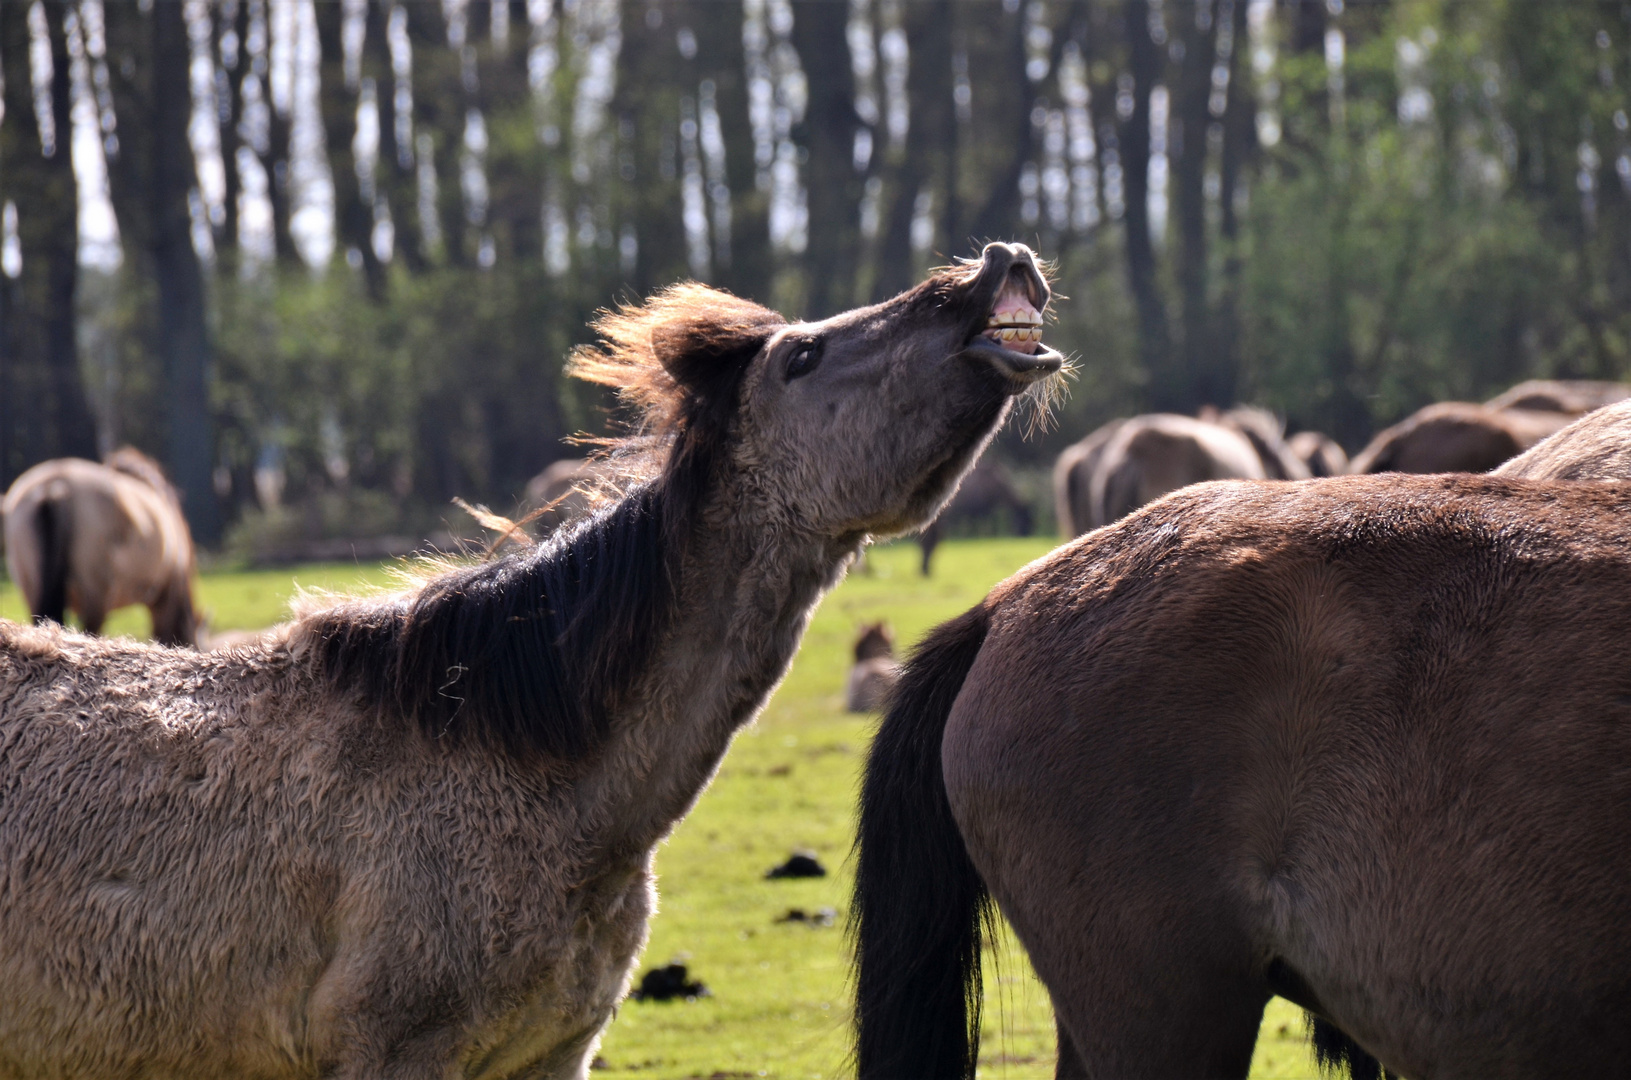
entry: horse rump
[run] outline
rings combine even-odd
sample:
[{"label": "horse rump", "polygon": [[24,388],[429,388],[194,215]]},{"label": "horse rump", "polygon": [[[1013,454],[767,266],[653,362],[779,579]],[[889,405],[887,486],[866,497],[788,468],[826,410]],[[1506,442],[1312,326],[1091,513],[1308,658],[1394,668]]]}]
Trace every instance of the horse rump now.
[{"label": "horse rump", "polygon": [[856,1060],[859,1080],[905,1080],[916,1077],[973,1077],[977,1058],[981,1003],[981,942],[993,916],[990,897],[968,855],[948,801],[941,766],[941,742],[949,713],[985,640],[990,620],[982,605],[935,629],[904,666],[896,693],[869,752],[863,780],[857,843],[857,875],[849,923],[856,947]]},{"label": "horse rump", "polygon": [[62,624],[66,624],[71,541],[71,512],[68,499],[50,493],[35,506],[34,523],[39,545],[39,588],[32,606],[33,621],[37,624],[49,620]]}]

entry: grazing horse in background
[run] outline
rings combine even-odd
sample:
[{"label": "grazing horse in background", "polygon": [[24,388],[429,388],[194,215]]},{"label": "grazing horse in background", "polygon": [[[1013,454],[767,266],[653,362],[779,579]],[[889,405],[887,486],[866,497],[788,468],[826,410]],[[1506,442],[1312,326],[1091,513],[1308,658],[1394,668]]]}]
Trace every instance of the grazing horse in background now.
[{"label": "grazing horse in background", "polygon": [[1310,477],[1310,467],[1290,446],[1284,436],[1284,423],[1268,410],[1252,406],[1236,406],[1224,411],[1207,405],[1200,410],[1199,418],[1238,432],[1250,442],[1263,465],[1265,478],[1287,480],[1306,479]]},{"label": "grazing horse in background", "polygon": [[860,713],[878,711],[887,700],[898,680],[899,667],[894,658],[894,637],[887,623],[877,622],[863,627],[854,647],[854,661],[846,685],[846,707],[849,712]]},{"label": "grazing horse in background", "polygon": [[1375,436],[1350,462],[1349,471],[1356,474],[1391,472],[1413,473],[1488,472],[1567,425],[1571,416],[1566,412],[1493,407],[1465,402],[1442,402],[1426,406]]},{"label": "grazing horse in background", "polygon": [[1106,423],[1063,451],[1056,461],[1052,476],[1057,527],[1061,536],[1068,539],[1090,530],[1092,517],[1089,508],[1092,479],[1103,456],[1113,437],[1128,420],[1119,417]]},{"label": "grazing horse in background", "polygon": [[1631,384],[1594,380],[1528,380],[1509,389],[1486,403],[1489,408],[1561,413],[1575,417],[1631,397]]},{"label": "grazing horse in background", "polygon": [[1349,459],[1341,446],[1327,435],[1316,431],[1303,431],[1292,436],[1287,442],[1288,447],[1307,467],[1312,477],[1343,475],[1349,471]]},{"label": "grazing horse in background", "polygon": [[1280,422],[1264,410],[1240,406],[1225,412],[1207,408],[1198,419],[1174,414],[1149,414],[1105,425],[1062,454],[1055,465],[1054,482],[1056,506],[1063,535],[1070,536],[1111,523],[1160,496],[1191,484],[1214,479],[1307,479],[1310,470],[1284,443]]},{"label": "grazing horse in background", "polygon": [[1191,487],[1061,549],[1000,585],[975,609],[935,630],[910,660],[865,767],[853,917],[858,944],[856,1017],[860,1079],[973,1076],[979,1024],[981,932],[993,897],[1024,943],[1056,1007],[1060,1077],[1246,1077],[1265,1001],[1277,993],[1312,1013],[1316,1055],[1358,1076],[1561,1077],[1624,1075],[1631,1052],[1631,846],[1631,677],[1631,486],[1521,477],[1626,477],[1631,460],[1631,404],[1589,415],[1494,476],[1342,477],[1289,485],[1220,483]]},{"label": "grazing horse in background", "polygon": [[1495,470],[1495,474],[1522,478],[1571,481],[1631,480],[1631,401],[1623,401],[1597,409]]},{"label": "grazing horse in background", "polygon": [[923,528],[919,537],[921,553],[920,574],[929,577],[933,552],[943,537],[948,524],[988,519],[1006,510],[1016,536],[1030,536],[1033,530],[1033,519],[1030,505],[1015,489],[1007,472],[1000,464],[982,460],[963,480],[956,493],[936,518]]},{"label": "grazing horse in background", "polygon": [[127,446],[112,453],[105,464],[74,458],[54,459],[32,467],[16,479],[0,504],[4,517],[7,568],[37,621],[65,622],[68,608],[77,613],[87,633],[99,633],[108,614],[123,606],[140,603],[150,608],[154,639],[165,646],[197,646],[198,627],[191,587],[195,571],[194,548],[178,496],[155,461]]},{"label": "grazing horse in background", "polygon": [[644,452],[649,474],[612,505],[524,550],[443,572],[390,597],[331,602],[238,647],[201,655],[0,622],[0,1075],[201,1078],[585,1078],[602,1030],[625,993],[654,905],[653,852],[702,793],[737,731],[756,716],[788,669],[814,607],[872,536],[902,535],[929,521],[1004,422],[1019,394],[1044,391],[1064,359],[1035,340],[1006,337],[1016,311],[1040,325],[1050,292],[1029,249],[991,243],[978,261],[964,262],[883,303],[804,324],[705,285],[683,284],[599,317],[600,346],[577,352],[571,371],[617,390],[638,425],[625,448]]}]

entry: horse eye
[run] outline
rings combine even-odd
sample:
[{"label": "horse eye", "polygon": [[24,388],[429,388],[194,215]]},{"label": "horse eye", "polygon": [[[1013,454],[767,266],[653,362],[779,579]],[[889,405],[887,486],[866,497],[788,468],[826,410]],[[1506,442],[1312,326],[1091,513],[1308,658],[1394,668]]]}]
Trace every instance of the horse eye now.
[{"label": "horse eye", "polygon": [[821,350],[819,341],[807,341],[798,346],[788,359],[785,370],[785,380],[790,381],[807,374],[815,368],[819,362]]}]

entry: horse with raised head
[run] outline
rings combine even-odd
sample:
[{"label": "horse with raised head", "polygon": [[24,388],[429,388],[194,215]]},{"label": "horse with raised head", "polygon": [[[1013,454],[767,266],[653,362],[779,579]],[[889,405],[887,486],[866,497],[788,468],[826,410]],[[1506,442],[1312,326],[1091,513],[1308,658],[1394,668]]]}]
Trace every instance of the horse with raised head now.
[{"label": "horse with raised head", "polygon": [[178,495],[155,461],[128,446],[112,453],[105,464],[74,458],[53,459],[31,467],[14,481],[0,505],[4,518],[7,568],[35,619],[63,623],[72,608],[88,633],[98,633],[110,612],[131,604],[144,604],[151,611],[153,636],[160,644],[196,646],[199,627],[193,600],[194,549]]},{"label": "horse with raised head", "polygon": [[860,1080],[973,1077],[979,1027],[981,939],[994,900],[1024,944],[1055,1005],[1059,1077],[1246,1078],[1265,1002],[1279,994],[1311,1013],[1317,1057],[1358,1077],[1564,1078],[1625,1075],[1631,1047],[1631,713],[1631,485],[1554,479],[1625,477],[1631,404],[1589,415],[1495,476],[1350,476],[1288,484],[1228,482],[1192,486],[1060,549],[996,587],[979,606],[934,631],[910,660],[869,755],[863,786],[855,898],[857,1055]]},{"label": "horse with raised head", "polygon": [[599,318],[602,345],[576,354],[575,373],[616,389],[637,415],[651,473],[621,500],[529,549],[440,573],[396,595],[331,603],[241,647],[203,655],[1,623],[0,630],[0,1075],[314,1078],[585,1077],[601,1032],[624,994],[654,906],[653,852],[708,784],[736,731],[755,717],[788,668],[814,607],[871,537],[903,534],[930,519],[1002,424],[1016,398],[1058,372],[1063,357],[1033,341],[1003,340],[996,310],[1042,315],[1050,293],[1029,249],[992,243],[978,260],[941,271],[895,299],[812,323],[789,323],[770,309],[697,284],[677,286]]}]

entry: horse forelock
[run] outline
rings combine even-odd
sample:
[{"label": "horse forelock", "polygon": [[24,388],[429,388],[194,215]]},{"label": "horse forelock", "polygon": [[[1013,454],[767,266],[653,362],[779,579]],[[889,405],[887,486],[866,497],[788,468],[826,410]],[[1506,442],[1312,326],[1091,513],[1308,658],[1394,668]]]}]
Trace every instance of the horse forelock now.
[{"label": "horse forelock", "polygon": [[720,442],[737,405],[738,387],[749,363],[786,321],[779,313],[724,291],[689,281],[659,291],[643,303],[600,312],[593,325],[601,341],[575,350],[568,364],[569,375],[612,388],[632,413],[629,433],[624,439],[610,441],[614,449],[638,450],[656,445],[669,464],[688,450]]}]

